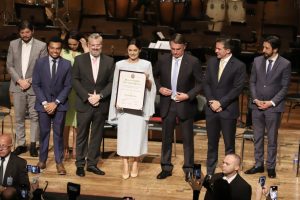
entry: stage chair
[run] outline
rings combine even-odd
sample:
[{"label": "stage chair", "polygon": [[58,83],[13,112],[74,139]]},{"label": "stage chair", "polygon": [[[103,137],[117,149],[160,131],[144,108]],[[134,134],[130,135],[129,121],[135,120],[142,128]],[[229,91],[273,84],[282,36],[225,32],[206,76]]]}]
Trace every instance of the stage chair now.
[{"label": "stage chair", "polygon": [[15,146],[15,135],[13,131],[13,121],[11,113],[11,104],[10,99],[9,88],[10,82],[8,81],[5,82],[0,82],[0,118],[2,126],[2,129],[1,134],[4,134],[4,120],[6,116],[9,116],[11,125],[11,132],[13,143],[13,150]]}]

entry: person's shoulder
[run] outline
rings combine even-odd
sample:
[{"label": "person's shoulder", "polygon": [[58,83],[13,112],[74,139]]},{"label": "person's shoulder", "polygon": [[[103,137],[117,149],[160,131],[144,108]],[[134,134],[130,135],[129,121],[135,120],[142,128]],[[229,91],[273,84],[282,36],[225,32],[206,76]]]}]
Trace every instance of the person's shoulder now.
[{"label": "person's shoulder", "polygon": [[251,186],[243,177],[238,174],[237,175],[236,180],[237,178],[237,184],[238,184],[241,186],[250,188],[249,187],[251,188]]},{"label": "person's shoulder", "polygon": [[34,45],[42,46],[46,46],[46,43],[40,40],[33,38]]},{"label": "person's shoulder", "polygon": [[278,60],[281,62],[282,62],[283,65],[289,65],[290,63],[290,61],[285,58],[281,56],[278,56]]},{"label": "person's shoulder", "polygon": [[10,156],[10,160],[14,160],[12,161],[20,163],[25,163],[26,165],[27,161],[26,160],[22,158],[17,155],[16,155],[13,153],[11,153]]},{"label": "person's shoulder", "polygon": [[101,56],[100,54],[101,58],[109,61],[113,61],[114,59],[114,58],[105,54],[101,54]]},{"label": "person's shoulder", "polygon": [[261,56],[258,56],[254,58],[254,62],[261,61],[264,59],[265,59],[263,55],[259,55]]},{"label": "person's shoulder", "polygon": [[147,66],[151,64],[151,62],[147,60],[143,59],[139,59],[139,62],[144,65],[148,65]]},{"label": "person's shoulder", "polygon": [[10,43],[11,46],[15,46],[19,44],[21,41],[21,39],[20,38],[16,38],[18,39],[11,40]]}]

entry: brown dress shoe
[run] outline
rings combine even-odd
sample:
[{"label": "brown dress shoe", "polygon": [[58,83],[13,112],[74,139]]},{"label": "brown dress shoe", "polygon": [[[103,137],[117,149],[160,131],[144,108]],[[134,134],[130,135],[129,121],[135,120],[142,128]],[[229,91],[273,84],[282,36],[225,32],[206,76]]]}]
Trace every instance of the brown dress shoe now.
[{"label": "brown dress shoe", "polygon": [[61,163],[57,164],[56,163],[57,173],[60,175],[66,175],[66,171],[63,164]]},{"label": "brown dress shoe", "polygon": [[46,167],[46,163],[39,161],[37,164],[37,166],[41,169],[45,169]]}]

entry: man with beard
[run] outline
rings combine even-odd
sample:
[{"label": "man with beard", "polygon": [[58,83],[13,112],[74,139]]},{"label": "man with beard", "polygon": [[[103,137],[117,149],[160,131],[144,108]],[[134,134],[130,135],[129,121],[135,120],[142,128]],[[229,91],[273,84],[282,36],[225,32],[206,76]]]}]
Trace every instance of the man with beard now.
[{"label": "man with beard", "polygon": [[14,152],[17,156],[18,155],[27,151],[26,143],[25,138],[26,138],[25,131],[25,121],[26,111],[28,111],[30,120],[30,156],[34,157],[38,157],[38,152],[36,148],[36,142],[38,139],[39,130],[38,121],[38,115],[34,108],[36,97],[34,92],[31,86],[32,82],[32,75],[36,60],[36,59],[47,55],[47,49],[45,43],[33,38],[34,31],[33,26],[30,22],[26,21],[22,21],[18,27],[20,38],[17,39],[10,42],[10,44],[8,52],[6,66],[7,64],[7,69],[11,77],[10,92],[12,92],[13,98],[15,118],[16,136],[16,141],[18,146]]},{"label": "man with beard", "polygon": [[263,43],[263,55],[254,59],[250,80],[250,88],[252,100],[253,100],[251,105],[254,135],[255,157],[255,166],[245,172],[245,174],[252,174],[264,172],[264,139],[265,129],[268,139],[266,167],[270,178],[276,178],[276,173],[275,169],[276,165],[277,143],[278,131],[281,119],[281,115],[284,110],[285,104],[284,100],[287,92],[290,81],[291,69],[291,63],[287,60],[278,54],[280,46],[280,39],[275,36],[268,36]]},{"label": "man with beard", "polygon": [[100,146],[103,134],[105,121],[108,115],[114,70],[114,59],[102,53],[102,48],[103,38],[97,33],[93,33],[88,38],[88,44],[89,52],[76,57],[72,71],[73,86],[77,96],[76,102],[78,134],[76,141],[76,168],[77,166],[76,175],[81,177],[85,176],[84,166],[87,165],[87,171],[91,172],[98,175],[105,175],[105,173],[97,167],[100,154]]}]

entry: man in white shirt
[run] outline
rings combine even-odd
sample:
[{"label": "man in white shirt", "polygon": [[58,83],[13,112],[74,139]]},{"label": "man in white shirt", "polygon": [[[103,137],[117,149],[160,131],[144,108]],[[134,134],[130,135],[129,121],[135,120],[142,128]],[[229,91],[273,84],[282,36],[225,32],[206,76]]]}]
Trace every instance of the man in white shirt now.
[{"label": "man in white shirt", "polygon": [[30,155],[37,158],[38,154],[36,147],[36,141],[38,141],[39,131],[38,119],[38,115],[34,108],[36,97],[34,92],[31,86],[32,82],[32,74],[35,64],[37,58],[42,57],[47,55],[47,51],[45,43],[33,38],[34,31],[33,26],[30,22],[26,21],[22,21],[18,27],[20,38],[17,39],[10,42],[10,44],[8,52],[6,66],[7,64],[7,69],[11,77],[10,92],[12,93],[14,106],[15,120],[16,137],[17,147],[14,152],[17,156],[18,155],[27,151],[25,130],[25,121],[26,113],[28,110],[30,121]]}]

